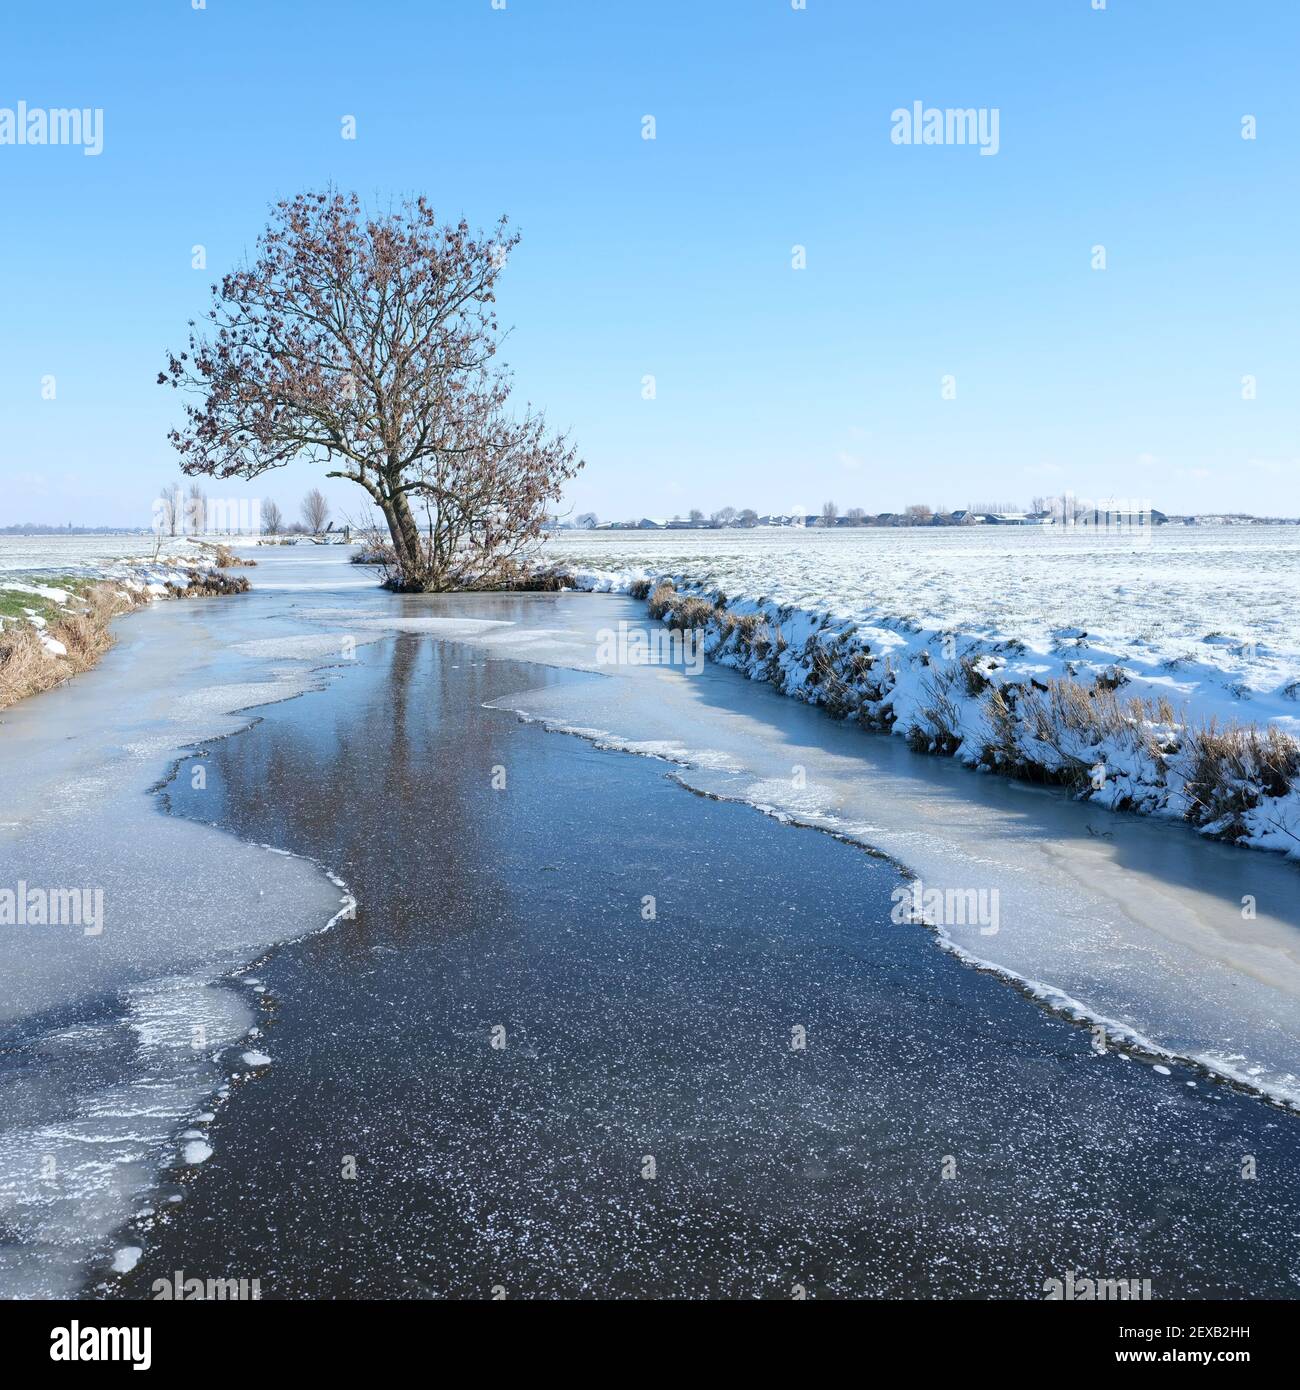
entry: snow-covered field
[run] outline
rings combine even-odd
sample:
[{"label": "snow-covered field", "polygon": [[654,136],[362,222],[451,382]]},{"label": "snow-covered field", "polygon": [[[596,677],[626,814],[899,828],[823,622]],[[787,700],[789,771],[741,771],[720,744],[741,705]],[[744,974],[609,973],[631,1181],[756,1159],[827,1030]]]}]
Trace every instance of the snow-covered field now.
[{"label": "snow-covered field", "polygon": [[1164,527],[1154,530],[1149,544],[1065,538],[1047,528],[996,528],[572,533],[548,540],[548,551],[559,560],[624,587],[630,578],[651,574],[678,577],[735,599],[768,599],[772,604],[886,628],[895,646],[902,628],[914,624],[933,633],[957,632],[992,644],[1016,638],[1047,664],[1064,649],[1091,664],[1120,663],[1149,679],[1151,690],[1236,719],[1276,720],[1300,734],[1300,707],[1286,688],[1300,677],[1300,527]]},{"label": "snow-covered field", "polygon": [[[1229,824],[1196,802],[1189,731],[1218,724],[1258,724],[1300,737],[1300,527],[1171,527],[1159,528],[1143,542],[1025,528],[571,534],[548,541],[549,556],[573,572],[582,588],[622,590],[643,577],[670,577],[679,590],[726,598],[727,621],[709,624],[704,643],[710,656],[812,703],[825,704],[969,763],[999,764],[988,752],[1000,742],[1053,774],[1071,767],[1100,768],[1094,799],[1122,808],[1189,817],[1210,831],[1294,854],[1300,849],[1300,796],[1270,797]],[[1132,697],[1166,705],[1118,737],[1094,739],[1088,731],[1048,743],[1033,736],[1051,679],[1111,687],[1127,713]],[[1007,726],[990,729],[989,690],[1008,692],[1015,707]],[[759,619],[757,646],[730,622],[750,615]]]},{"label": "snow-covered field", "polygon": [[[0,576],[16,573],[76,574],[93,576],[120,573],[123,562],[149,563],[153,561],[158,550],[158,561],[196,564],[204,558],[204,545],[220,544],[236,552],[256,557],[262,542],[256,536],[215,534],[195,537],[163,537],[161,548],[153,535],[50,535],[32,536],[0,535]],[[304,538],[291,538],[288,544],[296,546],[301,554],[311,554],[312,541]]]},{"label": "snow-covered field", "polygon": [[[0,631],[7,622],[27,622],[40,631],[42,643],[53,655],[67,655],[63,645],[44,634],[50,619],[74,597],[71,581],[103,579],[116,581],[134,602],[148,602],[189,586],[194,572],[214,569],[214,553],[184,538],[166,539],[160,547],[152,536],[86,536],[22,537],[0,536],[0,600],[11,599],[9,607],[18,609],[7,616],[0,612]],[[24,606],[26,595],[33,603]]]},{"label": "snow-covered field", "polygon": [[[16,573],[100,574],[123,558],[147,560],[153,557],[158,540],[151,535],[77,535],[31,536],[0,535],[0,575]],[[200,548],[182,538],[163,540],[162,552],[200,555]]]},{"label": "snow-covered field", "polygon": [[68,597],[61,589],[50,587],[50,580],[67,578],[118,579],[129,587],[144,586],[157,596],[163,594],[169,584],[187,584],[186,569],[207,570],[214,566],[213,552],[186,538],[164,538],[161,547],[153,536],[0,536],[0,590],[31,592],[60,603]]}]

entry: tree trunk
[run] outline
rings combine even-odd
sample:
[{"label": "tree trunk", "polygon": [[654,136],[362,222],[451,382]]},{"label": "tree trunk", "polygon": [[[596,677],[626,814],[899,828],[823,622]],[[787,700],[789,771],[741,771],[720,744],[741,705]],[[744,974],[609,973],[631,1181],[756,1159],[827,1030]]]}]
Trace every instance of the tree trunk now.
[{"label": "tree trunk", "polygon": [[383,509],[393,543],[403,587],[414,589],[424,587],[431,577],[423,573],[420,534],[405,493],[398,491],[391,491],[386,494]]}]

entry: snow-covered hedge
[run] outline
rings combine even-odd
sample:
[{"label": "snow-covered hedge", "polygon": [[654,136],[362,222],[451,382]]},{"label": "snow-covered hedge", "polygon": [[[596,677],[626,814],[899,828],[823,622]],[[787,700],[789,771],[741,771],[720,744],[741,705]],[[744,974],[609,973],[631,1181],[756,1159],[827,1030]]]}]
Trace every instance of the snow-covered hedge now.
[{"label": "snow-covered hedge", "polygon": [[907,619],[852,620],[754,598],[733,599],[681,576],[585,570],[573,574],[574,587],[594,592],[624,592],[646,599],[651,616],[701,629],[708,657],[840,718],[905,737],[915,750],[954,757],[973,769],[1070,787],[1079,797],[1111,808],[1186,820],[1210,836],[1300,857],[1300,742],[1275,725],[1238,722],[1216,702],[1176,701],[1161,674],[1127,667],[1090,647],[1086,631],[1058,630],[1048,653],[1021,643],[923,627]]}]

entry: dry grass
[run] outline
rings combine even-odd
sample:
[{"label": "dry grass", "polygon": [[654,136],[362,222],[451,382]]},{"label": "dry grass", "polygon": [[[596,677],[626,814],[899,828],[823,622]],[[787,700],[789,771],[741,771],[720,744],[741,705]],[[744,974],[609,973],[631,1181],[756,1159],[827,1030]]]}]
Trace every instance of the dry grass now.
[{"label": "dry grass", "polygon": [[252,588],[250,582],[246,577],[225,575],[218,570],[207,570],[185,569],[187,582],[183,585],[172,583],[167,584],[169,595],[176,598],[188,598],[225,596],[246,592]]},{"label": "dry grass", "polygon": [[928,701],[921,711],[923,721],[909,726],[906,734],[908,745],[915,751],[951,756],[962,743],[962,712],[960,704],[953,694],[953,686],[959,678],[969,681],[968,673],[963,669],[949,666],[937,671],[922,683]]},{"label": "dry grass", "polygon": [[657,620],[662,619],[667,612],[675,596],[675,588],[671,581],[661,579],[647,598],[647,607],[650,616]]},{"label": "dry grass", "polygon": [[1186,742],[1187,775],[1184,788],[1188,799],[1187,819],[1202,823],[1226,820],[1225,832],[1231,839],[1244,832],[1241,815],[1258,804],[1262,796],[1282,797],[1295,786],[1300,772],[1300,743],[1273,726],[1237,725],[1221,726],[1215,720],[1190,730]]},{"label": "dry grass", "polygon": [[735,632],[738,644],[760,657],[765,655],[771,644],[766,618],[762,613],[756,612],[747,614],[735,615]]},{"label": "dry grass", "polygon": [[391,543],[377,538],[365,538],[358,549],[353,552],[349,559],[352,564],[365,565],[377,565],[396,570],[397,564],[396,553]]},{"label": "dry grass", "polygon": [[[1101,679],[1089,685],[1067,679],[1051,679],[1047,683],[1003,688],[989,686],[982,702],[986,733],[981,761],[1006,774],[1035,781],[1081,786],[1088,781],[1104,745],[1120,745],[1158,771],[1163,765],[1163,757],[1177,747],[1165,730],[1178,722],[1166,700],[1118,699],[1115,685]],[[1050,751],[1051,757],[1035,756],[1035,746]]]},{"label": "dry grass", "polygon": [[842,664],[846,679],[858,687],[866,686],[873,676],[874,659],[868,646],[864,644],[853,648],[844,659]]},{"label": "dry grass", "polygon": [[512,592],[556,592],[576,588],[576,579],[570,572],[561,570],[549,570],[545,571],[524,571],[506,581],[501,587]]},{"label": "dry grass", "polygon": [[696,596],[678,598],[670,604],[664,616],[665,624],[672,628],[683,630],[705,629],[715,616],[714,605],[707,599]]},{"label": "dry grass", "polygon": [[[1233,840],[1246,832],[1242,817],[1265,797],[1281,798],[1300,785],[1300,743],[1275,727],[1249,724],[1189,726],[1167,699],[1119,698],[1108,672],[1090,685],[1068,680],[1051,680],[1046,687],[1004,691],[991,687],[982,704],[988,734],[983,752],[985,762],[1014,777],[1084,786],[1097,759],[1118,745],[1153,778],[1163,782],[1172,773],[1181,774],[1186,818],[1200,825],[1222,822],[1221,834]],[[1034,744],[1051,751],[1051,758],[1034,757]]]},{"label": "dry grass", "polygon": [[47,650],[36,627],[26,622],[8,623],[0,634],[0,709],[53,688],[93,666],[112,644],[111,619],[140,605],[141,601],[126,594],[116,583],[106,581],[78,587],[64,609],[54,611],[47,620],[46,635],[66,647],[66,655],[58,655]]},{"label": "dry grass", "polygon": [[257,563],[255,559],[245,557],[235,552],[228,546],[220,542],[202,542],[202,547],[211,553],[215,565],[220,568],[256,567]]},{"label": "dry grass", "polygon": [[982,706],[986,729],[981,760],[988,765],[1003,770],[1009,770],[1021,758],[1017,738],[1017,725],[1014,701],[1000,687],[992,687],[986,696]]},{"label": "dry grass", "polygon": [[[126,590],[116,581],[108,580],[67,584],[70,597],[65,605],[41,604],[47,637],[62,644],[67,654],[60,655],[45,648],[39,630],[24,617],[6,622],[0,632],[0,709],[53,688],[94,666],[113,643],[111,620],[146,604],[144,593]],[[245,592],[251,587],[247,578],[224,575],[218,571],[187,569],[185,585],[168,584],[169,595],[178,598],[217,596]]]},{"label": "dry grass", "polygon": [[979,699],[991,686],[986,670],[968,655],[963,655],[958,662],[967,695],[973,699]]},{"label": "dry grass", "polygon": [[844,718],[852,711],[852,704],[850,688],[837,666],[836,655],[826,644],[815,636],[810,638],[805,648],[805,656],[809,664],[806,684],[817,689],[817,702],[834,718]]},{"label": "dry grass", "polygon": [[31,694],[39,693],[60,683],[74,672],[70,664],[47,654],[35,629],[28,625],[6,629],[0,633],[0,710]]},{"label": "dry grass", "polygon": [[1128,683],[1130,678],[1127,672],[1118,666],[1112,665],[1096,677],[1096,687],[1112,690],[1116,690]]}]

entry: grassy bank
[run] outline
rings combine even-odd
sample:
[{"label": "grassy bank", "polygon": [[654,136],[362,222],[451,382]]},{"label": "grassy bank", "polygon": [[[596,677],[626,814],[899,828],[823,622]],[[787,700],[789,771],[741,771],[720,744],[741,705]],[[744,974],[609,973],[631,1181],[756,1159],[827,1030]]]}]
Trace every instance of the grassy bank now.
[{"label": "grassy bank", "polygon": [[53,688],[93,666],[113,644],[111,626],[113,619],[159,599],[217,596],[248,591],[248,579],[224,575],[218,567],[169,569],[166,582],[150,582],[146,577],[101,579],[67,576],[30,581],[15,577],[0,585],[0,709]]}]

